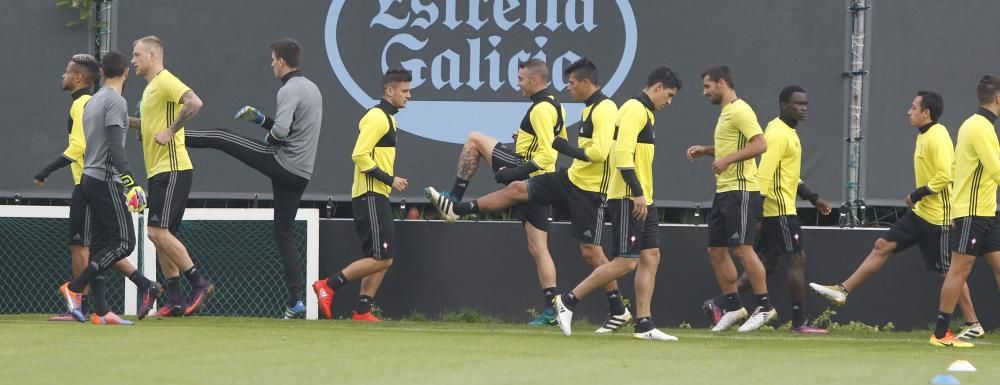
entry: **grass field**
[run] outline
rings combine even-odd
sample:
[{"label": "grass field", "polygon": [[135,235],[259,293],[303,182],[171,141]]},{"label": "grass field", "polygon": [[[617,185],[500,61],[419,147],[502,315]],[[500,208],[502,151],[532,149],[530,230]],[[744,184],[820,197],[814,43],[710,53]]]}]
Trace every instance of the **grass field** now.
[{"label": "grass field", "polygon": [[131,327],[46,322],[44,315],[0,316],[0,384],[98,383],[114,384],[600,384],[928,384],[934,375],[945,373],[948,365],[957,358],[971,361],[979,372],[954,374],[965,384],[1000,384],[1000,336],[990,334],[973,349],[939,349],[927,344],[928,332],[883,332],[841,331],[829,336],[797,336],[785,330],[714,334],[706,330],[664,328],[681,339],[677,342],[634,341],[630,332],[607,336],[590,335],[591,325],[577,325],[573,337],[563,337],[556,327],[538,329],[513,324],[392,321],[374,325],[340,321],[291,321],[237,318],[146,319]]}]

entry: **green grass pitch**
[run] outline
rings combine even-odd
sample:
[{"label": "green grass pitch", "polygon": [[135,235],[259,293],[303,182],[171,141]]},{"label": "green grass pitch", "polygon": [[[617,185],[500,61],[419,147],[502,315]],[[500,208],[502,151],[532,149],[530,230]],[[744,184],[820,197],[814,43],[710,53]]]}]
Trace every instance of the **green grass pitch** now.
[{"label": "green grass pitch", "polygon": [[514,324],[390,321],[375,325],[341,321],[291,321],[260,319],[197,317],[181,319],[147,319],[132,327],[45,322],[46,315],[0,315],[0,382],[8,384],[389,384],[926,384],[937,374],[943,374],[952,360],[967,359],[979,370],[973,373],[952,373],[964,384],[1000,384],[1000,335],[990,333],[972,349],[940,349],[927,344],[928,332],[886,332],[840,331],[828,336],[797,336],[785,330],[714,334],[706,330],[667,328],[662,329],[681,338],[677,343],[632,340],[630,330],[603,336],[592,335],[592,325],[578,324],[572,337],[563,337],[556,327],[538,329]]}]

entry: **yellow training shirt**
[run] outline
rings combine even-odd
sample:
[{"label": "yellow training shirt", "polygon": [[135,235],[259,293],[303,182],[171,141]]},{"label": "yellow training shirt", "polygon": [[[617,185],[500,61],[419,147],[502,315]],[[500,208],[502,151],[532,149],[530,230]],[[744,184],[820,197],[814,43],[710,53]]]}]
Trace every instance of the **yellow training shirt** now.
[{"label": "yellow training shirt", "polygon": [[578,147],[584,151],[589,161],[575,159],[568,171],[568,177],[573,184],[582,190],[606,194],[609,186],[611,170],[610,163],[606,161],[610,154],[614,140],[614,134],[618,111],[617,107],[613,101],[609,99],[598,90],[584,102],[586,106],[582,112],[582,118],[578,135]]},{"label": "yellow training shirt", "polygon": [[[755,114],[751,107],[740,98],[722,107],[715,130],[714,136],[715,158],[718,159],[743,149],[749,140],[755,136],[763,133],[760,127]],[[753,157],[743,161],[730,164],[728,168],[721,173],[716,175],[717,193],[736,190],[745,191],[758,191],[756,161]]]},{"label": "yellow training shirt", "polygon": [[83,89],[73,93],[74,100],[69,111],[68,144],[62,155],[72,161],[71,165],[71,171],[75,186],[80,184],[84,166],[83,157],[86,147],[85,139],[83,131],[83,111],[86,104],[89,100],[91,96],[88,89]]},{"label": "yellow training shirt", "polygon": [[979,112],[966,120],[959,129],[955,153],[954,184],[954,196],[952,200],[952,219],[970,216],[995,217],[996,213],[996,192],[1000,175],[1000,146],[994,126],[996,116],[991,112],[981,108]]},{"label": "yellow training shirt", "polygon": [[522,120],[515,143],[515,153],[528,161],[533,162],[540,170],[529,174],[533,176],[554,171],[558,152],[550,146],[556,135],[567,138],[564,128],[565,109],[547,91],[543,90],[536,93],[530,97],[532,104]]},{"label": "yellow training shirt", "polygon": [[141,133],[144,162],[148,179],[162,172],[190,170],[193,168],[185,146],[184,127],[178,130],[169,144],[161,145],[155,141],[155,134],[168,129],[180,113],[181,106],[180,100],[183,95],[192,90],[170,72],[164,69],[155,76],[144,89],[140,103]]},{"label": "yellow training shirt", "polygon": [[359,134],[352,153],[352,159],[354,163],[354,179],[352,189],[352,198],[356,198],[371,192],[380,194],[387,197],[391,194],[392,186],[384,183],[369,173],[376,167],[391,176],[394,172],[394,162],[396,154],[396,121],[393,115],[399,110],[385,99],[377,106],[368,110],[359,123]]},{"label": "yellow training shirt", "polygon": [[761,193],[765,198],[763,208],[765,217],[796,215],[796,197],[798,185],[800,178],[802,149],[796,130],[792,125],[796,124],[794,120],[785,120],[779,117],[769,122],[764,133],[767,146],[767,150],[762,156],[757,178]]},{"label": "yellow training shirt", "polygon": [[922,198],[914,205],[913,212],[929,223],[937,225],[947,225],[951,223],[951,201],[952,180],[954,161],[954,149],[952,139],[946,128],[942,124],[933,123],[926,127],[921,127],[921,132],[917,137],[913,159],[916,185],[917,188],[926,187],[933,193]]},{"label": "yellow training shirt", "polygon": [[607,199],[615,199],[632,198],[632,192],[618,170],[623,169],[634,169],[643,191],[647,204],[653,204],[654,189],[652,169],[655,151],[655,134],[654,129],[655,121],[653,113],[655,107],[647,95],[643,92],[639,96],[624,102],[618,112],[617,128],[611,162],[614,167]]}]

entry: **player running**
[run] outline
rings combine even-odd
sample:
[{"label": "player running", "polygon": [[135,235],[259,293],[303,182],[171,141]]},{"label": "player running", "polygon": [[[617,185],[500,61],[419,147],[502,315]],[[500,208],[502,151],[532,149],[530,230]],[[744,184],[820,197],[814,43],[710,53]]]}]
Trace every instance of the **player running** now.
[{"label": "player running", "polygon": [[324,318],[332,319],[332,304],[336,291],[348,283],[360,279],[361,290],[358,302],[352,314],[352,320],[366,322],[382,322],[371,311],[375,296],[387,271],[396,257],[394,222],[389,197],[392,190],[403,192],[409,184],[405,178],[393,175],[396,152],[398,126],[394,115],[404,108],[411,96],[412,73],[402,69],[389,69],[382,78],[382,98],[378,105],[369,109],[359,122],[359,134],[352,153],[354,164],[354,180],[352,188],[352,211],[356,230],[361,241],[363,254],[361,258],[353,262],[333,276],[315,281],[312,286],[316,294],[320,312]]},{"label": "player running", "polygon": [[636,299],[636,319],[633,336],[638,339],[673,341],[678,339],[655,328],[651,314],[651,304],[660,257],[658,212],[653,200],[653,164],[655,140],[654,125],[654,112],[666,107],[682,86],[677,74],[667,67],[659,67],[652,71],[642,92],[622,105],[615,123],[617,135],[612,154],[605,164],[615,168],[605,167],[610,173],[608,210],[613,227],[613,248],[616,258],[609,263],[599,266],[571,291],[555,299],[559,325],[565,335],[570,335],[573,310],[578,302],[588,293],[598,287],[610,283],[632,271],[636,271],[635,279]]}]

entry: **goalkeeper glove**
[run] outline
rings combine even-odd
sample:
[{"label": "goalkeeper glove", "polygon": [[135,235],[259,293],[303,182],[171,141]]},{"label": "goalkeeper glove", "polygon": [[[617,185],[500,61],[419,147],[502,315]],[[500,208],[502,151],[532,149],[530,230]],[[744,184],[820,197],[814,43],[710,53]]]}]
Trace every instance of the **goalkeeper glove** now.
[{"label": "goalkeeper glove", "polygon": [[238,111],[234,117],[234,119],[240,119],[253,122],[259,125],[263,125],[266,119],[265,115],[255,108],[251,106],[245,106]]},{"label": "goalkeeper glove", "polygon": [[125,196],[128,209],[132,212],[141,212],[145,210],[147,203],[145,193],[141,186],[135,184],[133,177],[130,174],[124,173],[120,175],[120,179],[124,185],[126,193]]}]

